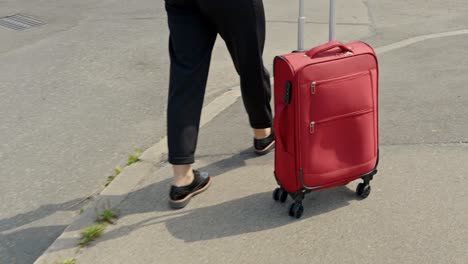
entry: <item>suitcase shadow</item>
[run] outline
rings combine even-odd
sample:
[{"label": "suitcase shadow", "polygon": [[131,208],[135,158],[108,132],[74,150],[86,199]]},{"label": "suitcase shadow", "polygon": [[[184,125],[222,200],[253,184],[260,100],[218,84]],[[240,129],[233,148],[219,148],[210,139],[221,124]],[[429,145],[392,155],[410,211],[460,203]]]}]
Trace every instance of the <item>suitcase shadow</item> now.
[{"label": "suitcase shadow", "polygon": [[[202,208],[190,210],[187,214],[180,215],[166,220],[165,223],[168,231],[176,238],[189,242],[209,240],[268,230],[291,224],[296,224],[311,218],[348,206],[351,201],[359,199],[354,191],[345,186],[341,186],[307,194],[303,202],[305,210],[302,218],[298,220],[287,215],[292,201],[291,197],[283,204],[272,200],[272,191],[257,193],[241,198]],[[209,171],[212,176],[220,176],[232,170],[246,166],[246,161],[250,159],[249,164],[254,163],[265,164],[266,159],[256,156],[252,149],[247,149],[238,154],[218,161],[205,166],[201,170]]]},{"label": "suitcase shadow", "polygon": [[286,225],[297,224],[319,215],[327,213],[347,206],[353,200],[357,199],[355,193],[347,187],[343,186],[336,188],[309,194],[304,201],[305,212],[301,219],[298,220],[288,215],[288,208],[292,202],[290,198],[284,205],[273,201],[271,192],[266,192],[254,194],[238,199],[203,208],[191,210],[188,214],[169,219],[165,223],[168,231],[175,237],[186,242],[191,242],[209,240],[234,236],[273,229]]}]

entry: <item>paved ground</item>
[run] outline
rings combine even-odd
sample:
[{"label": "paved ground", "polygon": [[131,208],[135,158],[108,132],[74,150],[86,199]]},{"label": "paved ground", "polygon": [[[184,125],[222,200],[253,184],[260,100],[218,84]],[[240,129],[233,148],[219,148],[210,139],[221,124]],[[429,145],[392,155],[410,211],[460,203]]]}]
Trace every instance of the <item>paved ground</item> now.
[{"label": "paved ground", "polygon": [[[127,157],[136,148],[146,149],[165,134],[165,109],[168,77],[167,30],[162,2],[141,0],[130,5],[122,1],[54,1],[46,0],[38,2],[9,0],[0,2],[0,16],[22,13],[34,16],[48,24],[41,27],[19,32],[0,27],[0,127],[2,138],[0,145],[0,232],[0,263],[8,263],[13,260],[19,263],[30,263],[49,246],[71,221],[73,215],[84,205],[83,200],[100,188],[115,166],[124,164]],[[232,64],[227,63],[229,56],[222,45],[218,45],[213,60],[212,79],[206,101],[210,101],[226,89],[238,85]]]},{"label": "paved ground", "polygon": [[[465,248],[468,238],[466,205],[468,198],[466,190],[468,167],[464,165],[468,152],[468,146],[456,144],[440,145],[382,145],[382,162],[378,176],[372,183],[373,192],[367,200],[359,200],[354,192],[356,183],[330,190],[310,194],[304,202],[305,211],[303,218],[298,221],[292,219],[286,214],[291,201],[286,204],[275,203],[271,197],[271,191],[276,187],[272,175],[273,155],[257,158],[249,150],[248,138],[240,137],[233,140],[234,147],[205,149],[197,165],[215,175],[213,186],[203,195],[196,198],[188,208],[181,211],[172,211],[168,209],[166,200],[170,167],[165,167],[149,175],[129,196],[119,208],[122,215],[117,225],[109,227],[105,235],[94,244],[77,255],[77,263],[126,263],[281,263],[293,259],[298,263],[465,263],[468,256]],[[236,118],[243,109],[239,102],[204,129],[203,145],[221,144],[223,139],[207,136],[220,132],[238,131],[239,127],[248,130],[248,125]],[[66,251],[58,251],[58,256],[67,257]],[[227,119],[231,120],[229,125],[224,124]]]},{"label": "paved ground", "polygon": [[[134,263],[186,261],[190,263],[234,262],[269,263],[296,259],[300,262],[351,263],[465,263],[468,258],[464,245],[468,244],[467,215],[464,206],[468,201],[464,188],[468,167],[464,164],[468,155],[466,125],[468,99],[465,87],[468,66],[465,51],[468,35],[431,39],[380,55],[381,73],[381,126],[382,160],[379,175],[373,183],[373,192],[367,201],[357,200],[352,192],[354,185],[311,194],[306,202],[306,213],[301,221],[292,221],[286,214],[286,205],[276,204],[271,200],[271,190],[275,187],[271,172],[272,156],[254,159],[249,150],[251,141],[244,111],[240,100],[202,129],[198,164],[216,175],[213,187],[183,211],[173,212],[167,210],[168,167],[153,168],[120,206],[122,217],[97,243],[77,255],[78,263]],[[68,22],[42,33],[47,38],[23,39],[27,44],[17,45],[7,42],[1,46],[2,114],[1,131],[7,137],[2,146],[2,202],[0,224],[0,262],[30,263],[52,242],[70,221],[71,214],[81,207],[74,204],[90,193],[135,145],[144,149],[164,134],[164,101],[167,78],[166,33],[162,6],[149,1],[140,1],[132,7],[118,1],[88,2],[72,6],[83,11],[62,18]],[[360,38],[379,48],[415,36],[465,29],[468,25],[467,8],[462,1],[414,1],[410,3],[399,1],[339,2],[338,38],[345,41]],[[277,0],[265,1],[268,19],[268,35],[265,59],[271,61],[273,56],[294,49],[296,5]],[[207,103],[237,82],[232,65],[222,43],[218,43],[213,64]],[[314,5],[308,5],[308,42],[312,47],[327,38],[327,24],[326,0]],[[52,258],[68,258],[70,250],[53,252]],[[222,144],[226,134],[236,135],[231,145]],[[1,38],[6,34],[17,34],[0,29]],[[49,17],[62,13],[59,8]],[[62,10],[71,7],[64,2]],[[24,8],[33,12],[38,7]]]}]

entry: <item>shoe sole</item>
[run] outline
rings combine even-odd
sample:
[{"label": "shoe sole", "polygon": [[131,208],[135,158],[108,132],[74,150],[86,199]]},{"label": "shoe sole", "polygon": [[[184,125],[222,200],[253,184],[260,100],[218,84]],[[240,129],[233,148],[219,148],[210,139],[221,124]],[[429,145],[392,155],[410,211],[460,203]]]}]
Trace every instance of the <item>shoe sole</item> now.
[{"label": "shoe sole", "polygon": [[212,179],[213,178],[209,177],[208,183],[202,188],[188,195],[184,199],[178,200],[171,200],[170,198],[169,203],[170,207],[174,209],[181,209],[187,206],[191,199],[192,198],[197,195],[203,192],[208,189],[208,188],[211,184]]},{"label": "shoe sole", "polygon": [[275,146],[275,141],[272,141],[268,146],[261,150],[256,150],[255,148],[255,153],[260,156],[265,155],[270,152],[273,148],[274,144]]}]

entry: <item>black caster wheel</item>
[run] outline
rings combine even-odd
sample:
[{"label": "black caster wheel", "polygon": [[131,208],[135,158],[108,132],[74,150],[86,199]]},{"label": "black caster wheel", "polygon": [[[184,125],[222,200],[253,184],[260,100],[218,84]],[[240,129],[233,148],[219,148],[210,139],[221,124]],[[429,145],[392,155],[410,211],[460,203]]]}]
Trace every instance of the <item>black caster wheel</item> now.
[{"label": "black caster wheel", "polygon": [[275,201],[279,201],[280,197],[281,188],[280,190],[280,188],[276,188],[273,192],[273,198]]},{"label": "black caster wheel", "polygon": [[364,199],[368,197],[371,191],[371,186],[367,184],[367,185],[363,183],[359,183],[356,190],[357,195]]},{"label": "black caster wheel", "polygon": [[288,195],[288,194],[285,190],[281,188],[278,188],[274,190],[273,194],[273,198],[275,201],[279,201],[283,203],[286,202]]},{"label": "black caster wheel", "polygon": [[280,195],[279,199],[280,197],[280,202],[283,203],[285,203],[288,197],[288,193],[283,189],[281,189]]},{"label": "black caster wheel", "polygon": [[289,214],[291,217],[295,217],[297,219],[301,218],[303,214],[304,208],[302,204],[300,203],[292,203],[289,210]]}]

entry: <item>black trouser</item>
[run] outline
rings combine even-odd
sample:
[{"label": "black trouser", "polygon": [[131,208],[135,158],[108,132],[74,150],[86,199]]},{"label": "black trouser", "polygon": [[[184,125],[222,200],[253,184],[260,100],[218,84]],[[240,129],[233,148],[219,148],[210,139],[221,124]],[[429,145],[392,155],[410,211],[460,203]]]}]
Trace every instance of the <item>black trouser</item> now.
[{"label": "black trouser", "polygon": [[241,90],[244,104],[248,114],[251,127],[259,129],[272,127],[272,117],[270,103],[271,96],[270,77],[264,66],[262,57],[265,38],[265,18],[262,0],[166,0],[166,8],[170,33],[170,40],[169,47],[171,63],[167,123],[169,158],[170,164],[194,164],[194,154],[196,149],[201,113],[212,51],[218,33],[224,39],[233,60],[236,69],[240,77]]}]

